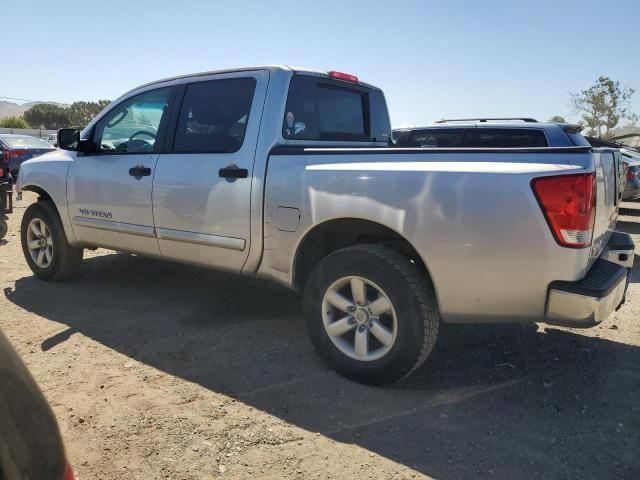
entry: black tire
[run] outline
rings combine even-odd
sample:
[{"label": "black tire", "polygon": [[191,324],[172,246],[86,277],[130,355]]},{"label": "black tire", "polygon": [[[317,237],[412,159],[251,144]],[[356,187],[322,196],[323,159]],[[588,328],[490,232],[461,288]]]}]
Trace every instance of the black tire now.
[{"label": "black tire", "polygon": [[[74,277],[79,271],[83,257],[83,249],[69,245],[58,212],[51,201],[40,201],[29,206],[24,213],[21,225],[21,241],[24,256],[32,272],[41,279],[49,281],[61,281]],[[49,265],[44,268],[39,267],[31,256],[27,243],[27,230],[31,221],[37,218],[42,219],[51,233],[53,254]]]},{"label": "black tire", "polygon": [[[380,245],[355,245],[332,253],[316,265],[307,282],[304,292],[304,312],[311,341],[321,357],[341,375],[364,384],[379,385],[393,382],[405,378],[422,365],[434,347],[438,333],[440,319],[435,294],[428,278],[409,259],[393,250]],[[393,306],[397,320],[397,334],[390,350],[379,359],[364,361],[350,357],[337,348],[324,327],[322,310],[325,293],[339,279],[351,276],[358,276],[374,283],[382,289]]]},{"label": "black tire", "polygon": [[0,240],[4,238],[8,232],[8,226],[5,220],[1,218],[0,219]]}]

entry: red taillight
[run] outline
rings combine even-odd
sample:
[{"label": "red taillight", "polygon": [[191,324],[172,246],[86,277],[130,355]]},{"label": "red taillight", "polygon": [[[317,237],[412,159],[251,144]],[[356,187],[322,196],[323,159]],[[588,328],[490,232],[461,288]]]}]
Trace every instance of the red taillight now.
[{"label": "red taillight", "polygon": [[354,83],[358,83],[358,77],[353,75],[341,72],[335,71],[332,71],[328,72],[329,77],[337,79]]},{"label": "red taillight", "polygon": [[65,469],[63,480],[75,480],[74,473],[72,468],[69,463],[67,463]]},{"label": "red taillight", "polygon": [[591,244],[595,217],[596,195],[596,184],[595,173],[585,174],[540,177],[532,180],[532,187],[556,241],[563,246],[577,248],[585,247]]},{"label": "red taillight", "polygon": [[636,173],[634,171],[630,170],[628,170],[627,173],[627,179],[634,179],[636,177]]},{"label": "red taillight", "polygon": [[20,157],[28,152],[26,151],[28,150],[20,149],[15,149],[13,150],[9,150],[9,155],[10,159],[12,156],[13,158]]}]

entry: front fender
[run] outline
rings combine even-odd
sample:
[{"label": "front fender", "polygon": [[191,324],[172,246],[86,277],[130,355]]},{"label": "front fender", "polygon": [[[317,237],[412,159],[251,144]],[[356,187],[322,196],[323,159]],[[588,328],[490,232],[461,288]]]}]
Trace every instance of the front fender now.
[{"label": "front fender", "polygon": [[56,207],[66,234],[68,242],[72,245],[76,245],[77,241],[71,226],[66,194],[67,190],[67,177],[74,153],[59,150],[24,162],[21,166],[16,187],[17,192],[30,191],[37,193],[42,198],[52,201]]}]

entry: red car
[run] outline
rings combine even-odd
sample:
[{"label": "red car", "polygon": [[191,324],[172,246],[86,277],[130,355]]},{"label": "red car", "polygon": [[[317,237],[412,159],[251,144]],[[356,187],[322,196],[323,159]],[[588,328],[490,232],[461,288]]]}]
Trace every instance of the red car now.
[{"label": "red car", "polygon": [[5,480],[41,479],[58,480],[74,480],[74,474],[72,469],[66,460],[64,448],[56,420],[42,393],[19,357],[5,336],[0,331],[0,479]]}]

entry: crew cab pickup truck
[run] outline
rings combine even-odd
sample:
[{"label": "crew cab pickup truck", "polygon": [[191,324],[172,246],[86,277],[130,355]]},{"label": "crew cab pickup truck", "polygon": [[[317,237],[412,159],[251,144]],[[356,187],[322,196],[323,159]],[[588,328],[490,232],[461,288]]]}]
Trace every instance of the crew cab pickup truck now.
[{"label": "crew cab pickup truck", "polygon": [[25,259],[36,276],[49,281],[65,280],[79,271],[84,248],[102,247],[275,280],[302,293],[305,317],[312,342],[321,356],[341,374],[364,383],[379,384],[401,379],[417,369],[429,355],[436,340],[440,323],[539,322],[585,327],[600,323],[623,302],[635,246],[628,235],[614,232],[623,180],[614,152],[583,146],[531,148],[452,148],[448,149],[390,148],[390,122],[383,92],[349,74],[274,66],[236,69],[183,76],[146,84],[123,95],[98,115],[83,131],[64,129],[58,132],[59,151],[23,163],[17,189],[36,192],[40,199],[25,210],[21,235]]}]

